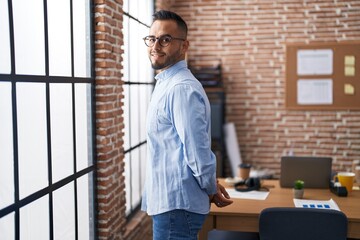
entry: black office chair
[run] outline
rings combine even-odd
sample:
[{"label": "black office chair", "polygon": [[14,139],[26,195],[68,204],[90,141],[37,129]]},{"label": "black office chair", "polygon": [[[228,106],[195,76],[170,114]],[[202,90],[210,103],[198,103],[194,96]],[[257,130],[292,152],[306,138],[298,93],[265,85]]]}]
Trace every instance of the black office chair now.
[{"label": "black office chair", "polygon": [[259,235],[258,233],[250,232],[244,232],[232,231],[216,230],[216,229],[208,232],[208,240],[260,240]]},{"label": "black office chair", "polygon": [[347,240],[347,218],[345,214],[340,211],[335,210],[323,209],[292,208],[277,207],[264,209],[260,214],[259,221],[259,234],[261,240],[319,240]]}]

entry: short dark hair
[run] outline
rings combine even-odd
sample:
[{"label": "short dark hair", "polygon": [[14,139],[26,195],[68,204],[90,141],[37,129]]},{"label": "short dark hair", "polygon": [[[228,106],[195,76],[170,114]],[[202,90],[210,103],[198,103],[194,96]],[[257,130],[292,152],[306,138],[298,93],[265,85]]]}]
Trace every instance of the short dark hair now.
[{"label": "short dark hair", "polygon": [[174,20],[177,24],[180,29],[184,31],[185,35],[185,37],[187,36],[188,28],[186,22],[177,14],[173,12],[164,10],[159,10],[153,14],[153,22],[157,20]]}]

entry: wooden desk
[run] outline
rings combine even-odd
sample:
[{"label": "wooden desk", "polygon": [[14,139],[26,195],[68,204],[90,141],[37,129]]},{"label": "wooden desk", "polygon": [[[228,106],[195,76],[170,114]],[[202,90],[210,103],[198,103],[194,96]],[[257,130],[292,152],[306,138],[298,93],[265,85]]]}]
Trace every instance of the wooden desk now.
[{"label": "wooden desk", "polygon": [[[234,199],[234,203],[224,208],[218,208],[213,203],[210,212],[199,235],[199,240],[207,240],[208,231],[213,229],[234,231],[253,232],[258,232],[258,218],[261,211],[266,208],[271,207],[294,207],[292,188],[280,188],[278,180],[266,180],[262,183],[265,185],[270,186],[270,192],[266,200],[256,200]],[[341,211],[345,213],[348,218],[348,238],[360,238],[360,191],[353,191],[346,197],[339,197],[334,194],[328,189],[305,189],[304,195],[304,199],[324,200],[328,200],[331,198],[337,203]],[[221,184],[226,185],[222,179],[219,179]]]}]

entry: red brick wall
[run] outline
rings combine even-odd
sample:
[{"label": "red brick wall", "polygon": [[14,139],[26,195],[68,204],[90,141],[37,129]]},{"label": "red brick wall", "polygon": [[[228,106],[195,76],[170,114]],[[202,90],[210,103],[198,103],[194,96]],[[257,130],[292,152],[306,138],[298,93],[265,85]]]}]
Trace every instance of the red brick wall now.
[{"label": "red brick wall", "polygon": [[235,123],[243,161],[258,166],[275,169],[278,175],[280,157],[293,146],[295,155],[321,155],[332,156],[334,161],[334,170],[349,170],[352,160],[360,158],[360,111],[290,111],[285,108],[285,48],[287,43],[337,42],[360,40],[360,1],[324,0],[285,0],[279,1],[257,0],[244,0],[240,1],[228,0],[219,1],[211,0],[161,0],[156,2],[158,8],[173,10],[182,16],[188,22],[190,46],[188,60],[195,66],[216,64],[220,60],[223,68],[223,79],[226,91],[226,120]]},{"label": "red brick wall", "polygon": [[[289,111],[284,108],[285,65],[285,43],[301,42],[301,43],[360,40],[360,1],[323,0],[303,1],[297,0],[269,1],[246,0],[242,1],[226,0],[222,1],[204,0],[166,0],[157,2],[157,7],[175,10],[189,23],[191,45],[188,57],[195,65],[209,65],[221,60],[223,69],[223,79],[227,96],[227,108],[226,119],[236,124],[243,160],[259,166],[272,168],[278,171],[280,156],[293,145],[295,154],[308,155],[330,155],[334,157],[336,169],[348,169],[353,159],[360,158],[360,111]],[[94,19],[95,43],[96,108],[97,172],[97,227],[100,239],[151,239],[151,221],[145,214],[140,214],[130,222],[126,222],[125,213],[123,134],[122,101],[123,96],[121,67],[122,23],[122,1],[112,0],[94,0],[95,20]]]},{"label": "red brick wall", "polygon": [[97,181],[97,227],[99,239],[148,239],[147,235],[151,234],[151,220],[144,213],[140,213],[134,217],[131,221],[127,222],[125,214],[125,197],[124,164],[123,134],[124,126],[122,104],[121,100],[124,96],[123,94],[122,67],[121,63],[123,50],[120,48],[123,44],[122,25],[123,21],[122,12],[122,1],[110,0],[94,0],[94,13],[95,51],[95,72],[96,106]]}]

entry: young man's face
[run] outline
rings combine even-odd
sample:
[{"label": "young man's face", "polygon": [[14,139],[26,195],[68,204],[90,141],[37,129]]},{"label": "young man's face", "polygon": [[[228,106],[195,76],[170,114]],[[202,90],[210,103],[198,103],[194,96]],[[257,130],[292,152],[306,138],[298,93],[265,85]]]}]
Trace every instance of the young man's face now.
[{"label": "young man's face", "polygon": [[[160,45],[158,39],[152,47],[148,47],[149,58],[154,69],[163,71],[179,61],[185,59],[185,54],[188,48],[188,41],[186,40],[184,41],[176,39],[172,39],[170,43],[165,47]],[[171,20],[156,20],[151,26],[149,35],[157,38],[166,35],[176,38],[185,39],[185,34],[181,31],[179,29],[175,21]]]}]

